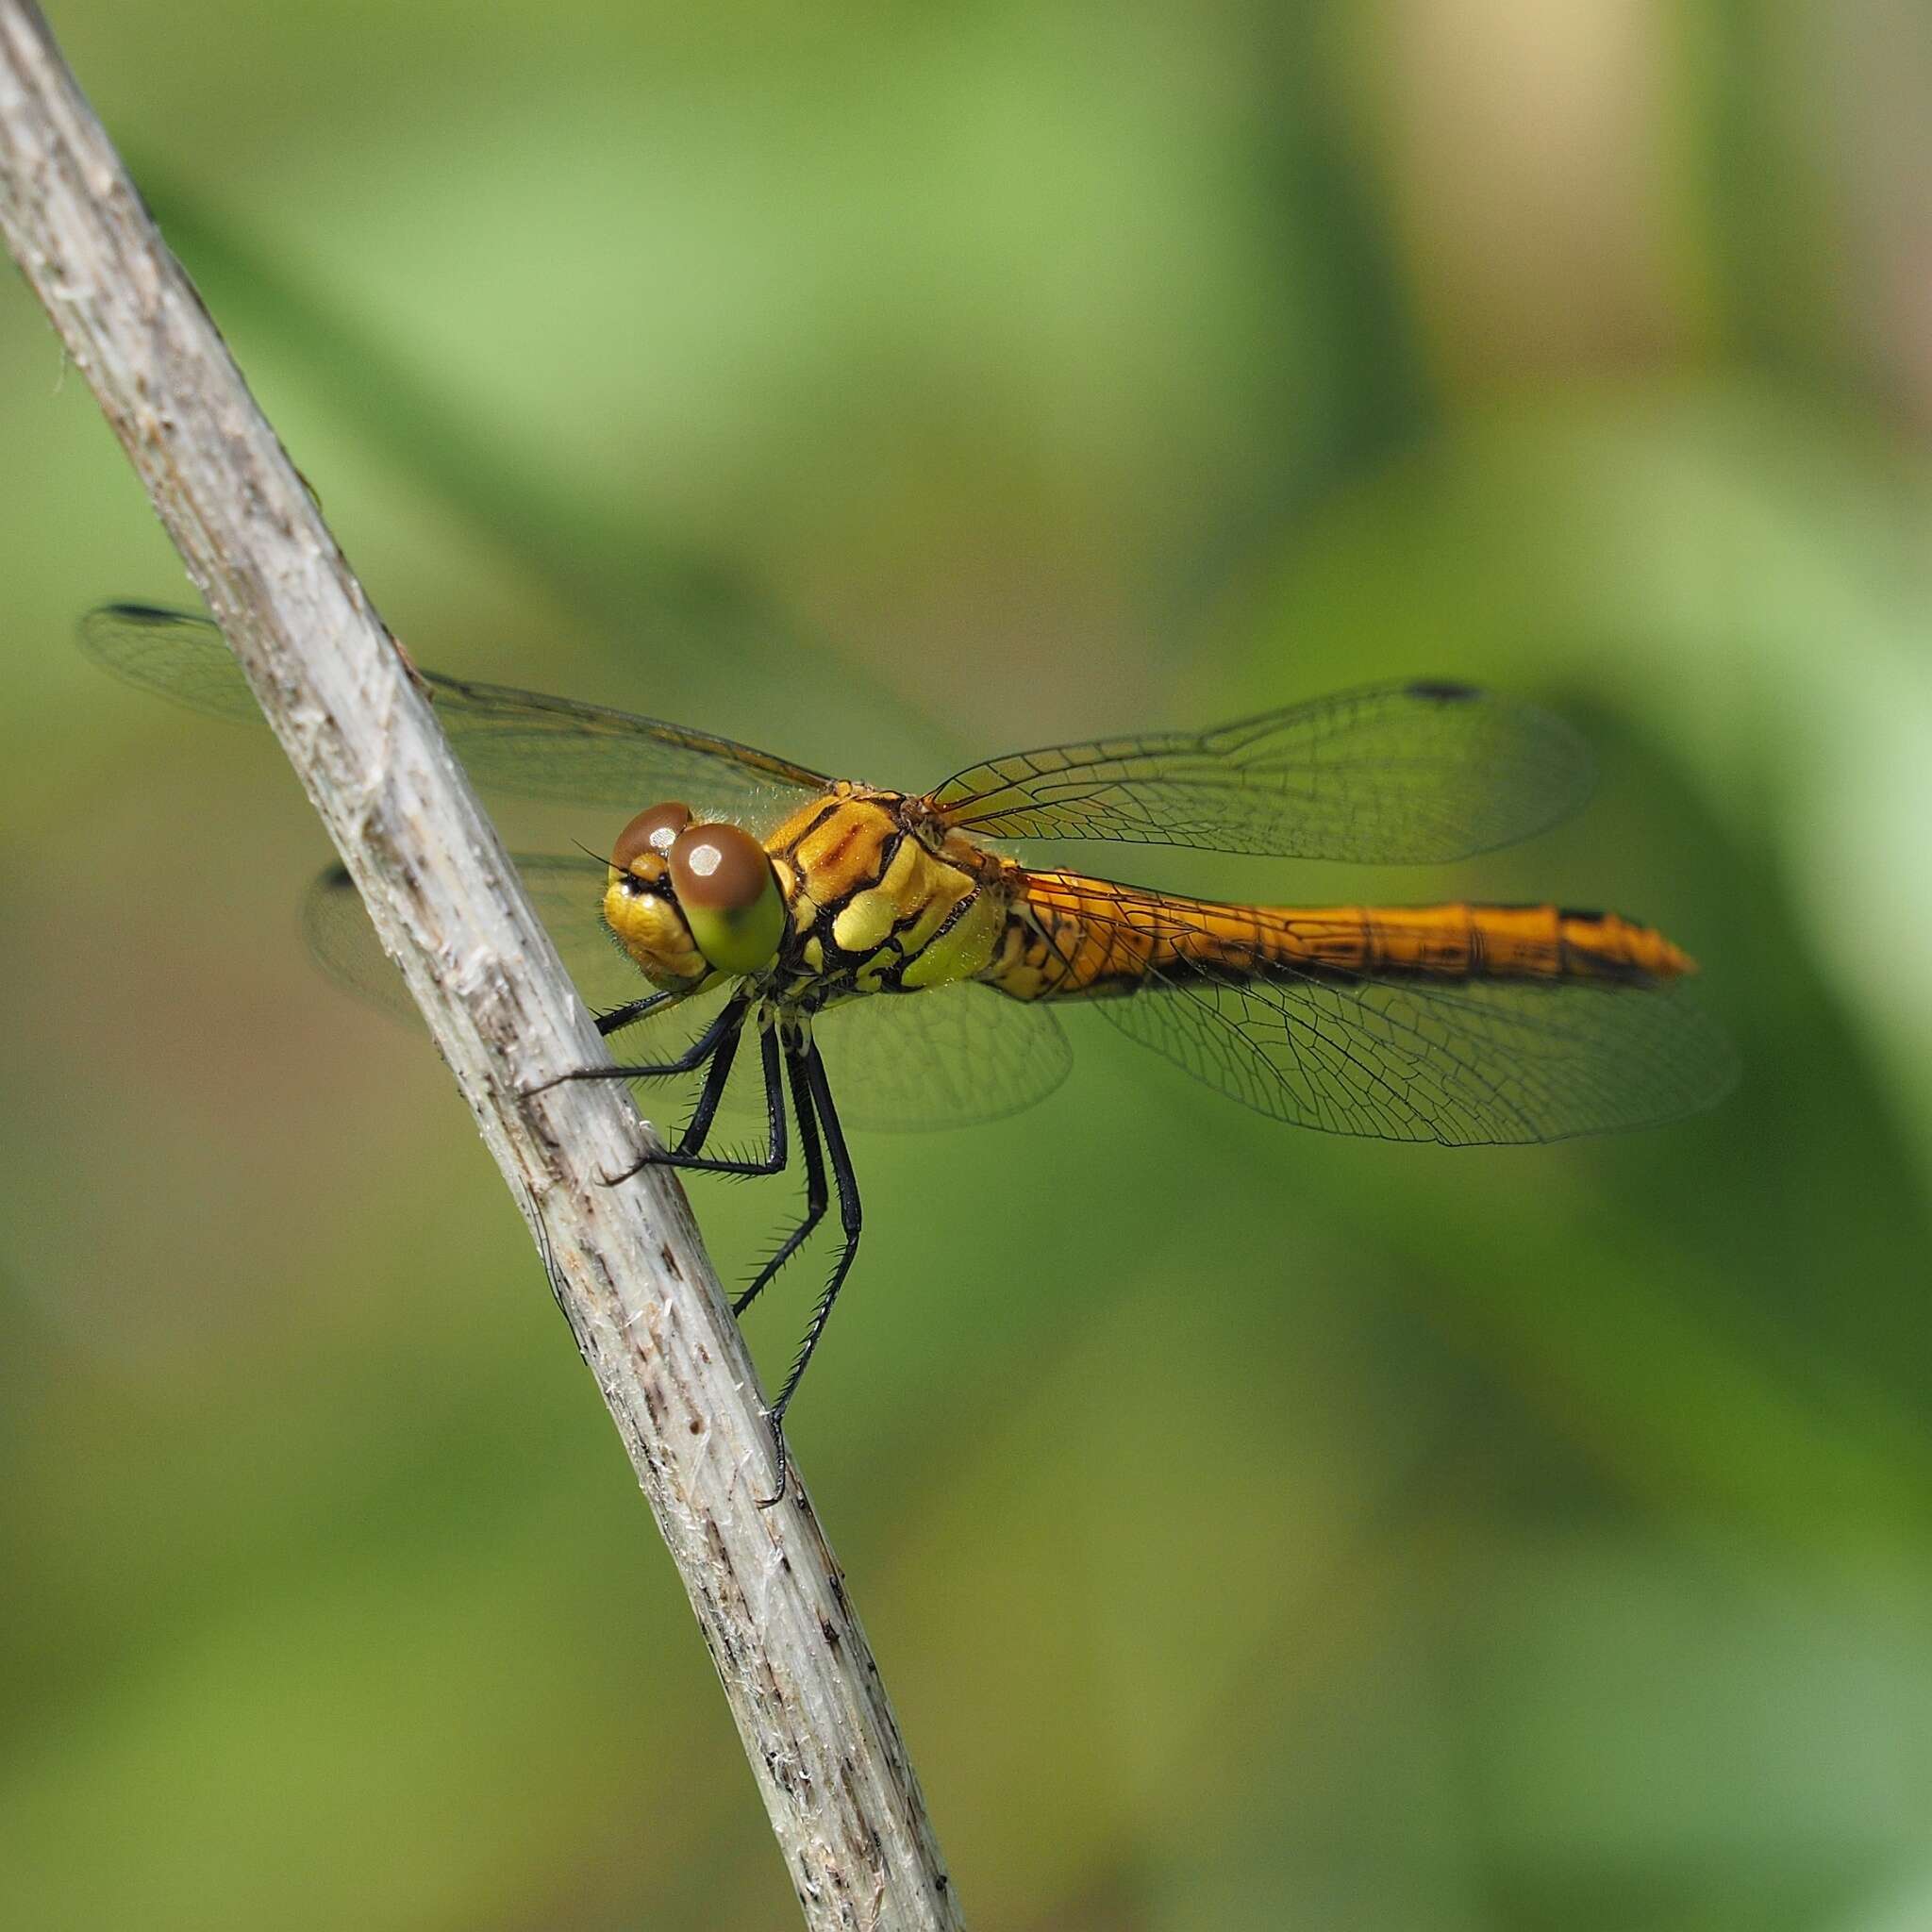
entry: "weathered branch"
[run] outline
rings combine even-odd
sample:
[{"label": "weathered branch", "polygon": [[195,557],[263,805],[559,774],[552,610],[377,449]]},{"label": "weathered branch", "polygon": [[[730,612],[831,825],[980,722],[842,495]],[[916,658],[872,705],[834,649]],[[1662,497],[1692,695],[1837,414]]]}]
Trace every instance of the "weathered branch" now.
[{"label": "weathered branch", "polygon": [[[960,1924],[915,1777],[840,1574],[801,1487],[774,1510],[757,1507],[774,1481],[772,1447],[752,1367],[677,1188],[658,1174],[614,1189],[598,1181],[636,1159],[641,1124],[616,1087],[575,1082],[527,1097],[560,1072],[600,1061],[605,1052],[435,721],[178,264],[164,247],[110,143],[64,67],[43,19],[22,0],[0,0],[0,228],[137,470],[365,899],[548,1259],[556,1291],[617,1425],[699,1619],[808,1920],[812,1926],[952,1927]],[[619,1618],[600,1641],[624,1644]]]}]

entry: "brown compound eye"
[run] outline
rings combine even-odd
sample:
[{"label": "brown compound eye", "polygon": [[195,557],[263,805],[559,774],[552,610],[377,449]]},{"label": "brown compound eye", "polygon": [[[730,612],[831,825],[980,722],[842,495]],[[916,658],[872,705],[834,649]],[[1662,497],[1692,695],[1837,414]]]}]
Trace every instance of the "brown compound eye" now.
[{"label": "brown compound eye", "polygon": [[679,908],[701,953],[718,972],[743,975],[767,969],[774,958],[786,924],[786,909],[769,857],[760,842],[741,828],[724,823],[690,825],[675,838],[667,858],[669,877]]},{"label": "brown compound eye", "polygon": [[760,843],[738,826],[727,824],[703,824],[683,827],[669,846],[668,860],[673,885],[681,905],[727,912],[741,912],[757,904],[772,883],[770,860]]},{"label": "brown compound eye", "polygon": [[634,860],[647,852],[654,852],[661,858],[666,857],[674,843],[691,823],[690,808],[682,803],[665,802],[640,812],[623,828],[612,850],[610,865],[620,873],[628,873]]}]

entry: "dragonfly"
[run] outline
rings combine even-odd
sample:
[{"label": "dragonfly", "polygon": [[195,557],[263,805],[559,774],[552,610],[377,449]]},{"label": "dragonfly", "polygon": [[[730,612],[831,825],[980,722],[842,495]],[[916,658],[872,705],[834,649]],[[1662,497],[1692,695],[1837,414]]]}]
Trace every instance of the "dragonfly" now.
[{"label": "dragonfly", "polygon": [[[1609,912],[1541,903],[1282,906],[1193,898],[1075,871],[1027,866],[1005,848],[1030,841],[1100,841],[1250,856],[1405,865],[1455,861],[1530,836],[1577,809],[1592,783],[1588,748],[1564,721],[1533,704],[1455,681],[1393,681],[1291,705],[1210,730],[1095,740],[994,757],[917,794],[845,780],[709,733],[588,703],[420,671],[418,676],[466,770],[486,789],[629,813],[607,855],[517,855],[516,864],[620,1058],[565,1078],[698,1082],[684,1129],[612,1182],[652,1167],[750,1177],[803,1167],[805,1208],[732,1305],[741,1317],[837,1208],[837,1253],[769,1414],[783,1495],[786,1418],[859,1249],[863,1215],[846,1125],[911,1128],[1002,1117],[1057,1089],[1073,1058],[1058,1013],[1082,1008],[1266,1118],[1331,1133],[1454,1145],[1540,1142],[1671,1122],[1715,1103],[1734,1077],[1725,1037],[1681,990],[1695,962],[1657,928]],[[117,603],[82,621],[86,652],[123,680],[219,717],[259,718],[218,627],[194,613]],[[313,887],[306,914],[312,946],[337,977],[392,1005],[405,997],[341,870]],[[726,1094],[748,1087],[763,1126],[756,1147],[721,1152],[712,1138]]]}]

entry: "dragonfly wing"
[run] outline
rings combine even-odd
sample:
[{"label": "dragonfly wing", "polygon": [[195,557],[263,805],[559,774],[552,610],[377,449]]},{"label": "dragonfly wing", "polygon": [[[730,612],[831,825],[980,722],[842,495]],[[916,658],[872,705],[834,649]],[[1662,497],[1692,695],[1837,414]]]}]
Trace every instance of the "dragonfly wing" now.
[{"label": "dragonfly wing", "polygon": [[1033,1105],[1058,1088],[1072,1067],[1072,1049],[1059,1024],[1047,1008],[1010,1000],[987,987],[954,983],[911,993],[869,995],[849,1001],[820,1013],[813,1024],[844,1123],[857,1127],[891,1131],[927,1130],[1002,1119]]},{"label": "dragonfly wing", "polygon": [[526,797],[610,806],[628,811],[666,799],[681,799],[700,816],[727,816],[753,825],[774,824],[809,798],[826,791],[832,781],[806,768],[724,738],[594,705],[424,672],[440,720],[458,756],[479,784]]},{"label": "dragonfly wing", "polygon": [[[892,1132],[937,1130],[1001,1119],[1031,1106],[1059,1087],[1072,1066],[1073,1053],[1064,1032],[1050,1010],[1013,1002],[983,986],[951,985],[907,993],[858,996],[816,1014],[811,1024],[826,1066],[842,1124],[850,1129]],[[670,1060],[695,1039],[714,1016],[724,993],[715,989],[657,1013],[611,1037],[611,1051],[620,1063]],[[762,1121],[766,1108],[756,1049],[748,1034],[724,1091],[721,1113]],[[640,1108],[655,1120],[673,1118],[677,1110],[663,1100],[664,1082],[643,1080],[637,1088]]]},{"label": "dragonfly wing", "polygon": [[959,773],[928,796],[952,825],[980,836],[1013,839],[1107,839],[1241,854],[1404,864],[1447,862],[1523,839],[1572,813],[1593,783],[1589,749],[1564,721],[1530,704],[1463,685],[1418,681],[1368,688],[1290,707],[1205,732],[1099,741],[1008,755]]},{"label": "dragonfly wing", "polygon": [[83,652],[125,683],[197,711],[236,721],[259,721],[259,708],[221,632],[210,620],[184,612],[137,604],[109,604],[90,611],[81,619],[78,633]]},{"label": "dragonfly wing", "polygon": [[1420,982],[1305,980],[1156,988],[1127,999],[1095,1002],[1110,1022],[1208,1084],[1272,1118],[1344,1135],[1459,1145],[1542,1142],[1670,1122],[1700,1110],[1722,1097],[1736,1078],[1728,1046],[1686,992],[1568,982],[1473,981],[1451,988]]},{"label": "dragonfly wing", "polygon": [[[651,991],[634,966],[617,950],[602,923],[600,910],[608,869],[603,862],[580,857],[518,854],[512,858],[526,891],[587,1003],[596,1011],[608,1010]],[[343,868],[336,864],[320,874],[309,888],[303,908],[303,929],[310,950],[328,976],[349,991],[390,1012],[413,1022],[419,1015],[400,972],[382,948],[358,891]]]},{"label": "dragonfly wing", "polygon": [[[830,784],[819,774],[752,747],[669,723],[563,698],[465,680],[421,672],[447,737],[479,785],[523,796],[634,810],[666,798],[679,798],[696,810],[755,823],[776,820]],[[141,605],[105,605],[83,619],[79,635],[86,653],[123,680],[203,712],[225,718],[255,720],[259,711],[218,627],[203,616]]]},{"label": "dragonfly wing", "polygon": [[345,990],[395,1017],[413,1022],[421,1017],[398,967],[384,951],[347,871],[338,864],[325,870],[312,882],[303,903],[302,924],[308,949],[326,975]]},{"label": "dragonfly wing", "polygon": [[[926,1131],[974,1124],[1007,1117],[1035,1104],[1059,1086],[1072,1067],[1073,1052],[1064,1031],[1050,1010],[1008,1000],[987,987],[954,984],[906,994],[860,996],[817,1014],[812,1022],[843,1126],[858,1131]],[[668,1061],[697,1038],[715,1015],[728,989],[717,988],[668,1008],[609,1037],[610,1049],[620,1064]],[[755,1035],[747,1031],[724,1091],[719,1112],[739,1122],[764,1120],[766,1104]],[[640,1079],[635,1090],[640,1110],[661,1126],[682,1121],[702,1076]]]},{"label": "dragonfly wing", "polygon": [[[607,1012],[650,991],[646,982],[610,943],[596,911],[607,869],[598,862],[558,856],[517,855],[514,863],[586,1002],[594,1012]],[[304,904],[304,929],[310,950],[326,974],[346,990],[404,1022],[420,1024],[420,1014],[398,969],[383,951],[356,888],[343,869],[335,865],[315,879]],[[676,1058],[715,1016],[723,990],[658,1009],[609,1038],[613,1057],[625,1063],[660,1063]],[[675,1134],[695,1098],[701,1075],[637,1083],[641,1109],[668,1137]],[[764,1102],[757,1051],[741,1052],[729,1078],[721,1110],[746,1119],[763,1116]]]},{"label": "dragonfly wing", "polygon": [[[1727,1040],[1681,987],[1566,979],[1383,977],[1335,970],[1303,972],[1274,959],[1243,974],[1241,947],[1221,934],[1222,974],[1182,977],[1155,971],[1131,993],[1090,1001],[1109,1022],[1215,1089],[1271,1118],[1338,1134],[1458,1145],[1540,1142],[1676,1120],[1718,1101],[1735,1081],[1735,1063]],[[1189,902],[1087,880],[1076,905],[1085,924],[1173,942],[1190,921]],[[1243,908],[1246,917],[1307,924],[1316,915],[1273,915],[1264,908]]]}]

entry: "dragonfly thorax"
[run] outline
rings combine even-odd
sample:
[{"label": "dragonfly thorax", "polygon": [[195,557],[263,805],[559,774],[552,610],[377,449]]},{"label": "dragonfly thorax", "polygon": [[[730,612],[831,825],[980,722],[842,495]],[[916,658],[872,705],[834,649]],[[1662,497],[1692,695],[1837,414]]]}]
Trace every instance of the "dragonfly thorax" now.
[{"label": "dragonfly thorax", "polygon": [[858,994],[912,991],[978,975],[989,962],[1008,911],[1002,867],[982,851],[948,837],[923,801],[886,791],[843,786],[794,812],[766,841],[789,912],[778,965],[782,997],[813,1008]]}]

